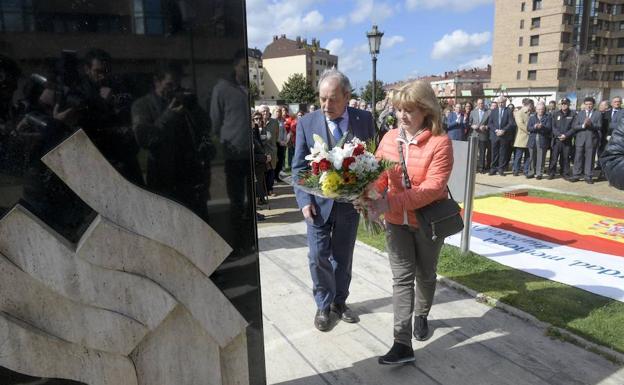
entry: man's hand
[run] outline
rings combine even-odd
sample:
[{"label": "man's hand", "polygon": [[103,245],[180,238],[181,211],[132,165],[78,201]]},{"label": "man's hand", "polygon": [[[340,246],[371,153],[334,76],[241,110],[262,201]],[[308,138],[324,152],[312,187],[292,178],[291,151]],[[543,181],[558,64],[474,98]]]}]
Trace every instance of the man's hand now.
[{"label": "man's hand", "polygon": [[53,118],[59,121],[66,123],[69,119],[74,111],[73,107],[72,109],[71,107],[63,111],[59,111],[60,109],[59,103],[54,106],[53,113]]},{"label": "man's hand", "polygon": [[584,122],[584,126],[587,127],[587,126],[591,126],[591,122],[592,123],[590,119],[589,118],[585,118]]},{"label": "man's hand", "polygon": [[307,222],[313,222],[315,216],[317,215],[316,210],[314,205],[305,205],[301,210],[304,217]]},{"label": "man's hand", "polygon": [[565,141],[567,138],[565,134],[562,134],[557,138],[561,141]]},{"label": "man's hand", "polygon": [[175,97],[170,103],[168,106],[168,109],[174,112],[178,113],[182,112],[183,108],[184,108],[183,104],[179,103],[177,99]]},{"label": "man's hand", "polygon": [[101,87],[100,90],[100,95],[102,99],[108,100],[111,95],[112,97],[112,89],[109,87]]},{"label": "man's hand", "polygon": [[495,130],[496,136],[500,136],[504,135],[504,131],[500,129],[498,129],[496,131]]}]

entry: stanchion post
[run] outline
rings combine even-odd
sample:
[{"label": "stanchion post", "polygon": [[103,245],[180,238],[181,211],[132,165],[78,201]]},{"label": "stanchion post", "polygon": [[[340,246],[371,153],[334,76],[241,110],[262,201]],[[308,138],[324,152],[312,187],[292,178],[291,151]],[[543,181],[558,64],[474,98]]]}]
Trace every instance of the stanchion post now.
[{"label": "stanchion post", "polygon": [[470,136],[469,140],[467,174],[465,187],[464,206],[464,228],[462,232],[461,245],[460,247],[462,254],[467,254],[470,249],[470,242],[473,206],[476,178],[476,169],[478,150],[478,134],[474,131]]}]

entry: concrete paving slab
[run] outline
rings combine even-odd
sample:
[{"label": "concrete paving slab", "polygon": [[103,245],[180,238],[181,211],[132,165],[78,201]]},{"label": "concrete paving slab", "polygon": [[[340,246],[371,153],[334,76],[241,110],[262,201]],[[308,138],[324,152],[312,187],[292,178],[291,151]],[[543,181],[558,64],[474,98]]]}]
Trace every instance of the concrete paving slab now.
[{"label": "concrete paving slab", "polygon": [[595,354],[571,344],[546,337],[543,329],[499,310],[477,302],[465,294],[443,286],[439,287],[430,317],[433,337],[425,342],[414,341],[416,364],[399,367],[385,367],[377,364],[377,356],[385,353],[392,343],[391,273],[387,260],[384,256],[358,244],[355,252],[350,303],[362,319],[357,325],[337,321],[331,332],[321,333],[312,326],[315,308],[311,293],[311,282],[307,262],[307,249],[304,222],[285,225],[262,226],[259,231],[267,375],[267,383],[285,385],[323,384],[455,384],[467,385],[500,384],[579,384],[624,385],[624,369]]}]

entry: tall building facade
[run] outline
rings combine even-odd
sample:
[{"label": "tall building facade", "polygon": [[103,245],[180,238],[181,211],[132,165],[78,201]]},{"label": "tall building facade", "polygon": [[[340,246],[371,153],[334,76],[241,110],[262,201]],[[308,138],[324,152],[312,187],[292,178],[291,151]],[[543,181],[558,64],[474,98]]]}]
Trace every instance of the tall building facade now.
[{"label": "tall building facade", "polygon": [[273,37],[273,41],[267,46],[263,54],[263,62],[265,82],[264,89],[264,99],[270,100],[279,98],[279,94],[284,84],[291,75],[299,73],[304,75],[306,80],[310,82],[316,91],[318,91],[318,79],[321,73],[326,69],[334,67],[338,68],[338,57],[330,53],[330,51],[320,46],[320,41],[316,39],[312,39],[311,43],[299,36],[295,40],[289,39],[284,35]]},{"label": "tall building facade", "polygon": [[249,75],[250,88],[255,87],[257,90],[257,98],[262,99],[264,98],[264,71],[262,59],[262,53],[259,49],[255,48],[249,48],[248,51]]},{"label": "tall building facade", "polygon": [[570,96],[580,99],[588,95],[600,99],[624,94],[624,0],[529,0],[523,1],[495,0],[495,25],[494,29],[492,75],[489,87],[509,96],[515,104],[522,98],[527,96],[548,101]]}]

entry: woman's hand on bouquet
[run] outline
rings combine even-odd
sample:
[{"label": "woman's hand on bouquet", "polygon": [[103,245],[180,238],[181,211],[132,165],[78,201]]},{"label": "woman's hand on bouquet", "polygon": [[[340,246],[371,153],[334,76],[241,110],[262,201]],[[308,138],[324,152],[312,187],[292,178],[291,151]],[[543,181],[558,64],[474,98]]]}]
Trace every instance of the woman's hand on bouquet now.
[{"label": "woman's hand on bouquet", "polygon": [[389,203],[387,198],[388,197],[384,196],[377,199],[368,201],[367,204],[368,215],[371,220],[375,221],[383,214],[389,210]]}]

